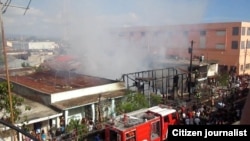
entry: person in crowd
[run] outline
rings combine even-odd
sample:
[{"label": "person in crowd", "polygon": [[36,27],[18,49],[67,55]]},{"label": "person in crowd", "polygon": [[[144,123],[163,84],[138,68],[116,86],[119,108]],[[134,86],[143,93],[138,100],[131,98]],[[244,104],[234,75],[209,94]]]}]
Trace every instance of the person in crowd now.
[{"label": "person in crowd", "polygon": [[101,141],[100,136],[100,134],[97,134],[94,139],[94,141]]},{"label": "person in crowd", "polygon": [[182,112],[182,123],[185,124],[185,121],[187,117],[185,112]]},{"label": "person in crowd", "polygon": [[41,137],[42,141],[46,141],[46,135],[43,129],[41,132]]},{"label": "person in crowd", "polygon": [[195,116],[194,121],[195,126],[196,125],[200,125],[201,120],[200,119],[198,116]]},{"label": "person in crowd", "polygon": [[190,125],[190,119],[191,118],[187,117],[185,119],[185,125]]}]

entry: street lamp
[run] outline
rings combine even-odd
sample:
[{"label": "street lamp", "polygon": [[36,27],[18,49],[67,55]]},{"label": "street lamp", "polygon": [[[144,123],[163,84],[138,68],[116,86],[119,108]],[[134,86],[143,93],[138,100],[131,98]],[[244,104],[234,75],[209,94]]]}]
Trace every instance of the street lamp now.
[{"label": "street lamp", "polygon": [[189,68],[188,81],[189,79],[188,85],[189,99],[188,99],[190,102],[191,98],[191,94],[192,80],[191,81],[192,75],[192,65],[193,51],[193,45],[194,41],[192,39],[191,44],[191,46],[188,51],[189,51],[190,55],[190,64]]}]

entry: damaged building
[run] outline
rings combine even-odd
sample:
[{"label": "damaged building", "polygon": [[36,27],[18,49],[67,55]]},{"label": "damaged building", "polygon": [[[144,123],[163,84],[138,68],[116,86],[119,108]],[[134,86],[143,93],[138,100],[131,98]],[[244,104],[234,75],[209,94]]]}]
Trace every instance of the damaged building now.
[{"label": "damaged building", "polygon": [[[67,125],[71,119],[80,119],[87,118],[93,121],[98,121],[108,119],[112,116],[115,116],[115,104],[124,96],[126,89],[124,82],[120,81],[79,74],[74,71],[73,66],[58,66],[60,63],[64,65],[66,60],[71,60],[67,57],[63,59],[61,55],[60,58],[55,59],[55,61],[64,61],[62,62],[50,62],[49,65],[43,64],[41,68],[37,68],[34,70],[25,71],[25,73],[21,71],[15,70],[15,72],[10,70],[9,80],[13,86],[13,93],[14,93],[25,98],[26,102],[29,101],[31,109],[29,112],[24,112],[28,118],[26,123],[31,128],[39,132],[42,129],[48,130],[53,127],[59,127]],[[51,64],[57,64],[57,69],[52,69]],[[1,75],[1,81],[5,81],[6,77]],[[40,106],[31,106],[35,103],[42,105]],[[46,112],[40,109],[46,109]]]}]

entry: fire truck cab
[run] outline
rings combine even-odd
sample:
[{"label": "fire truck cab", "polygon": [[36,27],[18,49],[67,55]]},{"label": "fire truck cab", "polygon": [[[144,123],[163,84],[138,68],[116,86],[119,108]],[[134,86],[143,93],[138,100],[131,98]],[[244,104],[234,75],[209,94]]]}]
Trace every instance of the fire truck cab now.
[{"label": "fire truck cab", "polygon": [[164,105],[158,105],[160,106],[156,106],[139,110],[119,116],[115,118],[111,121],[106,124],[105,127],[105,141],[163,141],[167,139],[168,133],[168,125],[171,125],[178,124],[179,120],[178,112],[174,109]]}]

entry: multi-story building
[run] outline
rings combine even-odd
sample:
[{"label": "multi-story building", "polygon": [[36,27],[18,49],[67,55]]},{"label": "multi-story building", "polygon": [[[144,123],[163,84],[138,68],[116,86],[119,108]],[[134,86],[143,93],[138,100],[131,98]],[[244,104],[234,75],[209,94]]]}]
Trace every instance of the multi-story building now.
[{"label": "multi-story building", "polygon": [[30,42],[26,41],[7,41],[7,46],[12,48],[12,50],[16,50],[16,51],[20,50],[24,51],[22,50],[34,50],[32,51],[39,50],[53,50],[59,48],[59,46],[56,42],[50,41],[28,41]]},{"label": "multi-story building", "polygon": [[[169,25],[157,27],[131,27],[120,30],[118,36],[122,38],[127,38],[131,42],[140,43],[141,46],[148,50],[153,54],[189,59],[190,57],[189,51],[188,51],[190,47],[193,47],[193,58],[204,56],[205,60],[214,61],[218,62],[220,70],[232,71],[239,75],[244,74],[250,73],[250,49],[250,22],[227,22],[223,23],[203,23],[197,24],[175,25]],[[193,41],[193,45],[191,45],[191,41]]]}]

